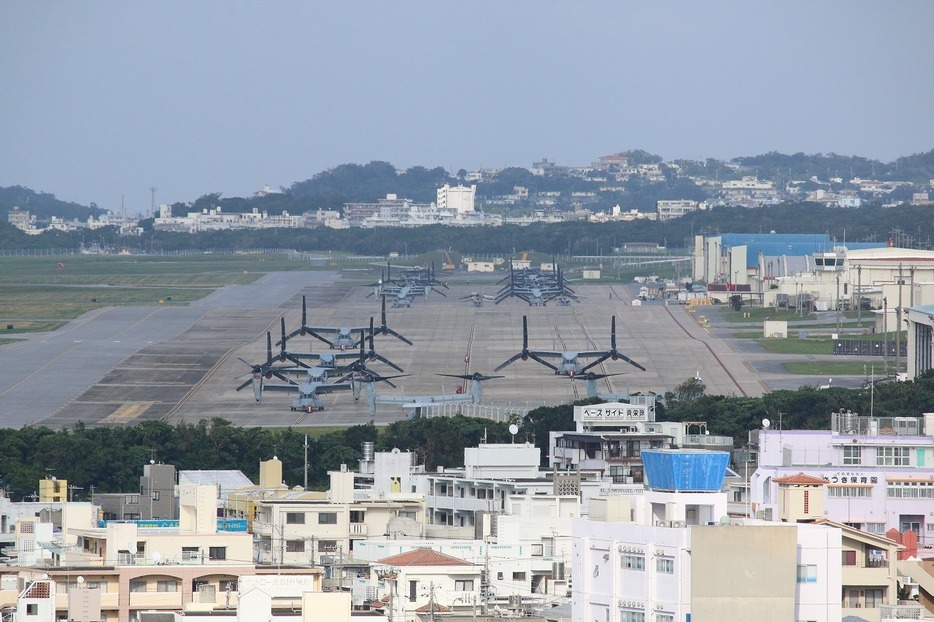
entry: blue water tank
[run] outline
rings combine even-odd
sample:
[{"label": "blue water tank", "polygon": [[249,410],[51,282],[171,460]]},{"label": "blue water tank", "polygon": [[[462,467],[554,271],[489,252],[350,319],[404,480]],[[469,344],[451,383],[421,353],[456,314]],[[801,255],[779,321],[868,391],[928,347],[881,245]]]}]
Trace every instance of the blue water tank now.
[{"label": "blue water tank", "polygon": [[647,484],[650,489],[670,491],[718,491],[722,489],[725,473],[729,460],[729,453],[699,450],[650,450],[641,452]]}]

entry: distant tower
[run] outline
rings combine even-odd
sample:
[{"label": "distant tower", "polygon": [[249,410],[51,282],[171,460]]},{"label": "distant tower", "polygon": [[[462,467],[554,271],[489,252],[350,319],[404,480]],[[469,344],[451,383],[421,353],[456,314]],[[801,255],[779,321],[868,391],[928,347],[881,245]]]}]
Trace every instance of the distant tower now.
[{"label": "distant tower", "polygon": [[150,216],[155,217],[156,215],[156,207],[157,209],[156,200],[156,196],[157,186],[150,186],[151,198],[151,211]]}]

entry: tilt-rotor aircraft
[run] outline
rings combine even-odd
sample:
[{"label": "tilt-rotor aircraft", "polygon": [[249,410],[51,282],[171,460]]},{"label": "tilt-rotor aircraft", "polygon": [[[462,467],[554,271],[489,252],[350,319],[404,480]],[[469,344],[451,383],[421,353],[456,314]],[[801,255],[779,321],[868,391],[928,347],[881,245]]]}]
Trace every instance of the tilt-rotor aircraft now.
[{"label": "tilt-rotor aircraft", "polygon": [[[580,374],[586,374],[592,368],[608,359],[615,361],[621,359],[643,371],[647,370],[643,366],[618,351],[616,343],[616,319],[614,314],[611,323],[611,347],[607,350],[575,351],[533,350],[528,347],[528,335],[527,316],[523,316],[523,344],[520,352],[511,357],[493,370],[498,372],[519,359],[526,360],[531,359],[553,370],[556,375],[561,375],[573,378]],[[587,363],[587,359],[595,359]]]},{"label": "tilt-rotor aircraft", "polygon": [[[279,345],[296,336],[310,335],[328,345],[330,349],[337,349],[342,350],[355,349],[360,343],[355,335],[360,334],[360,340],[364,339],[362,333],[368,329],[373,330],[372,321],[370,326],[334,327],[311,326],[307,325],[307,314],[306,297],[302,295],[302,320],[299,328],[284,336],[282,340],[275,345]],[[383,298],[381,310],[381,325],[376,328],[376,334],[391,335],[411,346],[411,341],[389,327],[387,321],[385,298]],[[324,335],[335,335],[330,340]]]},{"label": "tilt-rotor aircraft", "polygon": [[545,306],[550,301],[557,298],[562,306],[570,304],[570,300],[579,301],[577,294],[568,285],[560,266],[553,262],[554,270],[526,269],[516,270],[510,263],[510,275],[501,281],[508,279],[507,283],[498,291],[494,301],[496,305],[510,297],[520,298],[531,306]]},{"label": "tilt-rotor aircraft", "polygon": [[251,378],[239,385],[235,390],[239,391],[252,384],[255,400],[260,403],[265,384],[265,380],[269,380],[274,377],[278,378],[288,384],[295,384],[286,374],[294,368],[273,365],[278,361],[283,361],[287,359],[281,356],[273,357],[272,350],[271,333],[267,332],[267,358],[265,362],[256,364],[251,363],[242,358],[237,358],[252,368],[251,374]]}]

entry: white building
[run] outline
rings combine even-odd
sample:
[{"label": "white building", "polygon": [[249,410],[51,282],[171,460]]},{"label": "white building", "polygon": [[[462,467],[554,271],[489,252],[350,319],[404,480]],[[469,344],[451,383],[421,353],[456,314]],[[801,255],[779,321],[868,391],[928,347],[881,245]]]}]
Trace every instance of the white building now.
[{"label": "white building", "polygon": [[665,221],[680,217],[702,208],[698,201],[690,200],[661,200],[656,203],[657,209],[658,221]]},{"label": "white building", "polygon": [[474,211],[476,191],[476,185],[472,185],[468,187],[461,185],[454,187],[447,184],[437,190],[437,208],[443,210],[450,210],[459,215],[469,213]]},{"label": "white building", "polygon": [[649,489],[642,497],[594,499],[590,518],[574,521],[573,596],[573,621],[616,620],[628,622],[652,620],[660,622],[751,619],[768,621],[809,620],[835,622],[841,620],[840,530],[808,524],[732,524],[727,515],[727,498],[720,490],[729,454],[709,452],[664,451],[647,453],[646,468]]}]

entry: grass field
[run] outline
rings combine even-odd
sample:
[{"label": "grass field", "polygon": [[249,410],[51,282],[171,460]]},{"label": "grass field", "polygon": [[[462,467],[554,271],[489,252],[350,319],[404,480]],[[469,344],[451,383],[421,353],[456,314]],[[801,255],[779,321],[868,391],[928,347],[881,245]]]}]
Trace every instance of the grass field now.
[{"label": "grass field", "polygon": [[106,306],[184,304],[202,298],[221,286],[252,282],[266,272],[308,269],[308,261],[290,261],[286,255],[237,255],[206,254],[181,256],[111,255],[106,256],[82,255],[64,258],[50,257],[0,257],[0,328],[13,323],[15,332],[53,330],[61,325],[61,321],[71,319],[93,309]]},{"label": "grass field", "polygon": [[785,354],[796,354],[829,355],[833,354],[833,340],[825,339],[759,339],[757,342],[766,350],[772,353]]}]

